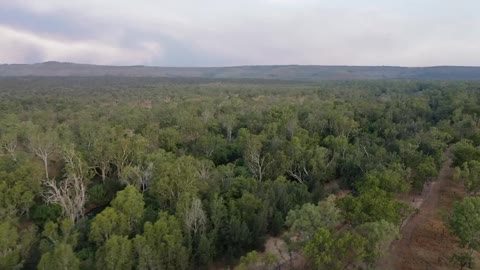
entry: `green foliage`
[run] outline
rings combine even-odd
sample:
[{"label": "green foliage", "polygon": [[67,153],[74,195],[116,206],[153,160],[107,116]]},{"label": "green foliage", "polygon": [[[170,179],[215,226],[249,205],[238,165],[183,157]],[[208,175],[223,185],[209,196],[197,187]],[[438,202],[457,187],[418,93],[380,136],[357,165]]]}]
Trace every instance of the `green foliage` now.
[{"label": "green foliage", "polygon": [[305,204],[299,209],[290,211],[286,219],[286,224],[291,232],[298,235],[300,241],[306,241],[310,240],[318,228],[326,228],[331,229],[340,224],[342,220],[341,211],[335,206],[335,196],[331,195],[324,201],[319,202],[318,205],[309,204]]},{"label": "green foliage", "polygon": [[216,194],[214,194],[211,199],[208,206],[208,211],[211,227],[212,227],[209,233],[209,237],[212,242],[214,247],[213,256],[218,255],[222,250],[224,246],[223,237],[222,233],[224,232],[225,224],[228,214],[224,199]]},{"label": "green foliage", "polygon": [[246,222],[241,220],[241,218],[231,213],[228,220],[227,220],[225,225],[226,229],[222,236],[224,244],[228,248],[224,251],[229,258],[235,257],[244,252],[247,247],[252,247],[252,242],[251,244],[253,238]]},{"label": "green foliage", "polygon": [[104,245],[98,249],[96,257],[96,265],[97,269],[114,270],[128,270],[132,269],[135,264],[135,257],[133,245],[132,241],[126,237],[114,235],[106,241]]},{"label": "green foliage", "polygon": [[453,155],[454,153],[453,163],[455,166],[459,166],[465,163],[466,162],[474,160],[480,161],[480,149],[479,149],[473,145],[471,141],[466,140],[462,140],[458,142],[453,146]]},{"label": "green foliage", "polygon": [[480,161],[474,160],[469,161],[464,163],[460,172],[458,176],[460,178],[464,181],[467,191],[471,193],[472,194],[477,195],[480,191]]},{"label": "green foliage", "polygon": [[272,269],[276,263],[278,259],[274,254],[268,253],[261,255],[255,251],[252,251],[248,253],[240,258],[240,262],[236,269],[241,270],[243,270]]},{"label": "green foliage", "polygon": [[265,202],[269,204],[269,208],[272,209],[268,217],[270,231],[275,234],[280,232],[284,227],[286,217],[290,210],[298,206],[302,205],[311,200],[311,195],[308,191],[306,185],[296,182],[289,181],[282,177],[281,177],[273,181],[269,181],[262,183],[258,194]]},{"label": "green foliage", "polygon": [[51,221],[55,222],[56,221],[61,217],[62,211],[61,207],[59,205],[53,204],[49,204],[51,205],[34,205],[31,210],[31,218],[37,225],[42,226],[46,223],[46,222]]},{"label": "green foliage", "polygon": [[10,221],[0,221],[0,269],[21,269],[26,259],[29,254],[30,249],[35,239],[35,228],[32,226],[26,228],[22,230],[18,229],[15,224]]},{"label": "green foliage", "polygon": [[431,157],[425,157],[416,167],[416,175],[414,181],[414,186],[417,190],[421,190],[423,187],[423,185],[428,178],[435,177],[438,173],[438,169],[434,159]]},{"label": "green foliage", "polygon": [[104,205],[109,202],[109,198],[108,193],[105,187],[105,185],[101,184],[94,184],[88,191],[88,201],[93,204],[96,205]]},{"label": "green foliage", "polygon": [[476,250],[480,249],[480,197],[469,197],[464,199],[460,202],[456,202],[454,205],[453,211],[448,223],[451,230],[460,240],[461,245]]},{"label": "green foliage", "polygon": [[36,269],[43,270],[66,270],[64,269],[75,270],[80,269],[80,262],[73,251],[72,246],[67,244],[62,243],[55,247],[55,248],[52,252],[48,252],[42,255],[41,259]]},{"label": "green foliage", "polygon": [[386,193],[387,192],[377,188],[373,188],[362,193],[356,197],[349,195],[343,198],[339,202],[339,206],[342,210],[347,221],[354,225],[362,224],[368,222],[373,222],[383,220],[396,224],[400,224],[400,222],[402,215],[406,208],[405,204],[397,201]]},{"label": "green foliage", "polygon": [[357,183],[358,188],[361,192],[376,188],[381,189],[389,193],[404,193],[408,191],[409,187],[407,180],[408,172],[398,163],[393,163],[387,168],[380,170],[373,170],[365,175],[363,181]]},{"label": "green foliage", "polygon": [[457,253],[456,253],[452,256],[451,261],[454,265],[459,266],[459,267],[461,270],[466,268],[469,269],[473,269],[474,264],[474,260],[471,253],[467,252],[459,252]]},{"label": "green foliage", "polygon": [[378,258],[384,256],[387,252],[391,242],[400,236],[400,232],[398,226],[392,223],[388,222],[384,220],[379,220],[381,221],[365,223],[355,228],[356,232],[367,240],[365,248],[366,253],[365,260],[368,264],[372,266]]},{"label": "green foliage", "polygon": [[331,233],[328,229],[320,227],[315,233],[311,241],[305,246],[304,251],[308,258],[312,260],[316,269],[335,270],[344,269],[350,265],[361,262],[366,257],[366,252],[367,240],[363,237],[353,232],[345,232]]},{"label": "green foliage", "polygon": [[[361,81],[303,83],[282,81],[238,81],[218,80],[103,77],[93,78],[33,78],[3,78],[0,83],[0,220],[12,223],[3,227],[9,263],[21,265],[23,261],[37,263],[37,251],[27,252],[31,244],[23,244],[23,238],[38,242],[43,264],[55,265],[54,257],[63,254],[74,263],[73,250],[83,269],[104,268],[126,268],[198,269],[218,260],[231,265],[249,251],[262,249],[267,235],[295,235],[299,246],[311,245],[312,257],[318,268],[355,267],[370,267],[393,236],[397,234],[396,227],[408,208],[394,199],[397,194],[421,187],[426,179],[436,176],[447,145],[454,140],[459,142],[452,148],[456,164],[462,171],[459,175],[473,195],[478,191],[477,163],[480,159],[478,121],[480,97],[477,82]],[[244,258],[246,267],[272,267],[276,259],[251,253]],[[352,193],[334,204],[333,196],[316,204],[322,198],[340,189],[347,189]],[[35,238],[27,225],[34,221],[44,231]],[[58,204],[70,221],[59,220]],[[312,243],[316,230],[328,229],[328,236],[324,230]]]},{"label": "green foliage", "polygon": [[107,208],[97,215],[95,217],[92,222],[89,236],[90,240],[100,245],[114,235],[127,235],[130,230],[130,226],[126,215],[111,207],[107,207]]},{"label": "green foliage", "polygon": [[158,220],[153,224],[149,222],[145,223],[144,232],[142,235],[137,235],[134,240],[134,244],[138,259],[138,269],[163,269],[176,270],[187,269],[189,260],[188,256],[187,249],[183,244],[183,237],[179,221],[173,216],[164,213],[160,215]]},{"label": "green foliage", "polygon": [[12,160],[4,157],[0,157],[0,219],[14,218],[15,217],[27,213],[34,204],[34,200],[40,191],[41,169],[29,160]]},{"label": "green foliage", "polygon": [[448,133],[442,131],[435,127],[433,127],[420,134],[420,143],[419,148],[425,155],[433,157],[436,162],[440,164],[442,157],[443,153],[446,148],[448,143],[453,139]]},{"label": "green foliage", "polygon": [[111,203],[112,207],[120,213],[126,216],[130,225],[130,227],[134,227],[142,218],[144,214],[144,208],[145,202],[144,204],[143,196],[138,190],[138,189],[131,185],[129,185],[123,190],[118,192],[115,198]]},{"label": "green foliage", "polygon": [[212,257],[212,241],[207,238],[206,236],[207,216],[203,208],[203,205],[201,200],[197,198],[193,198],[188,194],[184,194],[177,205],[176,213],[180,221],[183,221],[184,232],[188,248],[191,255],[192,265],[204,264],[210,261]]},{"label": "green foliage", "polygon": [[44,227],[42,234],[43,239],[40,243],[40,250],[45,253],[45,252],[49,252],[56,248],[58,245],[66,243],[73,247],[77,246],[78,240],[78,233],[75,229],[74,224],[72,220],[67,218],[68,219],[59,220],[58,223],[51,221],[47,222]]},{"label": "green foliage", "polygon": [[224,252],[231,258],[240,254],[249,249],[256,248],[263,243],[264,238],[268,225],[267,217],[268,217],[267,206],[266,202],[250,192],[244,192],[241,197],[229,200],[225,208],[221,208],[224,221],[223,225],[224,229],[219,233],[225,248]]},{"label": "green foliage", "polygon": [[176,151],[177,147],[180,143],[180,133],[176,128],[172,127],[168,127],[160,130],[158,135],[158,139],[160,148],[164,149],[164,150],[173,152]]},{"label": "green foliage", "polygon": [[94,217],[91,226],[89,239],[99,245],[108,240],[112,235],[120,235],[118,236],[128,235],[135,230],[137,225],[142,219],[144,215],[144,204],[143,196],[133,185],[129,185],[123,190],[118,192],[116,197],[112,202],[112,207],[108,207]]},{"label": "green foliage", "polygon": [[150,191],[150,193],[160,201],[162,205],[173,208],[176,204],[181,194],[187,192],[194,194],[198,192],[204,187],[204,183],[200,179],[197,168],[199,164],[197,160],[190,156],[184,156],[177,158],[175,158],[167,154],[165,158],[162,157],[161,163],[157,163],[154,173],[155,173]]}]

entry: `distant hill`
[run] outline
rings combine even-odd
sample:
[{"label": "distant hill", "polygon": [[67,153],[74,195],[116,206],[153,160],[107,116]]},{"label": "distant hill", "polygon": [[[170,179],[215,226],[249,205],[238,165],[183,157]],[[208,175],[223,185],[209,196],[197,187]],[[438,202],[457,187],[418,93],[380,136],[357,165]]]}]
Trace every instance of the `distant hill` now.
[{"label": "distant hill", "polygon": [[388,79],[415,79],[438,80],[480,80],[480,67],[441,66],[429,67],[405,67],[383,66],[331,66],[307,65],[255,66],[215,67],[160,67],[138,66],[109,66],[50,62],[35,64],[6,64],[0,65],[0,77],[15,76],[114,76],[137,77],[157,77],[186,78],[191,77],[217,79],[239,79],[243,78],[254,79],[269,79],[315,81],[321,80]]}]

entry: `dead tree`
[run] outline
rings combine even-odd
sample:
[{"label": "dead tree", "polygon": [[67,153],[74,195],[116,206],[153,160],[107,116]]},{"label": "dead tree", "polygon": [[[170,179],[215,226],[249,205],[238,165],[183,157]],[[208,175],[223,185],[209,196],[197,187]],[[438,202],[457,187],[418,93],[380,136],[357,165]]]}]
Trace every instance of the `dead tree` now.
[{"label": "dead tree", "polygon": [[49,179],[48,164],[49,158],[51,154],[55,151],[57,142],[56,137],[56,133],[53,132],[49,133],[42,133],[37,131],[29,138],[29,147],[32,152],[43,161],[44,168],[45,172],[45,179],[47,180]]},{"label": "dead tree", "polygon": [[57,181],[53,178],[44,180],[44,184],[47,188],[47,190],[44,194],[44,198],[47,203],[55,203],[61,206],[62,208],[63,215],[69,218],[74,222],[83,216],[84,212],[84,208],[87,198],[87,182],[89,173],[84,165],[82,161],[73,149],[66,150],[64,156],[66,172],[65,176],[61,181]]}]

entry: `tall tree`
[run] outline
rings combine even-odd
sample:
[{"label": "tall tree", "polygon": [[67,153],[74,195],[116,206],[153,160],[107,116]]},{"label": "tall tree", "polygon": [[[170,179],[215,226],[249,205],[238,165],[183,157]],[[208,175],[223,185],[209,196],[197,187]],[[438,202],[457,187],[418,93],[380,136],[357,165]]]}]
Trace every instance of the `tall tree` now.
[{"label": "tall tree", "polygon": [[201,181],[198,169],[199,163],[196,159],[190,156],[182,156],[178,158],[168,157],[160,161],[155,166],[152,180],[152,184],[149,192],[157,198],[158,198],[161,203],[168,207],[174,208],[182,193],[188,192],[192,194],[195,194],[201,190],[206,184],[205,182]]},{"label": "tall tree", "polygon": [[73,147],[64,149],[65,169],[66,173],[63,179],[59,182],[52,178],[44,181],[44,185],[48,188],[44,195],[45,201],[48,203],[54,203],[59,204],[62,208],[64,216],[69,217],[73,222],[83,216],[87,193],[87,183],[91,176],[91,173],[83,161]]},{"label": "tall tree", "polygon": [[265,173],[268,168],[271,164],[271,162],[267,156],[267,154],[263,152],[262,147],[262,142],[259,136],[254,135],[250,135],[246,142],[244,154],[244,160],[251,173],[253,174],[255,178],[261,181],[264,179]]},{"label": "tall tree", "polygon": [[45,179],[49,181],[49,170],[48,166],[50,157],[58,148],[58,136],[55,130],[46,132],[42,132],[39,127],[35,127],[30,130],[29,139],[29,147],[34,154],[42,160],[44,166],[45,174]]}]

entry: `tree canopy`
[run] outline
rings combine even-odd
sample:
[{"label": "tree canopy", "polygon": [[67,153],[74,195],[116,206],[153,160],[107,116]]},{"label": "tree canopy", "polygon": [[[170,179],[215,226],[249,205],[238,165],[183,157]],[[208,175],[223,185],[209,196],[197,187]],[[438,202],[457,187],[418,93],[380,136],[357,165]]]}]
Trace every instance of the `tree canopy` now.
[{"label": "tree canopy", "polygon": [[448,224],[466,246],[476,247],[475,223],[476,197],[479,191],[480,131],[478,123],[480,96],[478,82],[376,81],[343,81],[301,82],[270,80],[238,80],[155,78],[130,78],[120,77],[0,78],[0,264],[0,268],[82,269],[205,269],[216,263],[232,268],[240,259],[240,266],[248,269],[254,265],[269,267],[282,258],[260,254],[266,239],[272,236],[286,238],[291,250],[305,254],[310,266],[322,269],[336,269],[372,266],[388,243],[398,235],[398,227],[410,209],[398,200],[398,194],[418,191],[437,174],[444,159],[443,154],[450,145],[459,176],[471,197],[456,205]]}]

